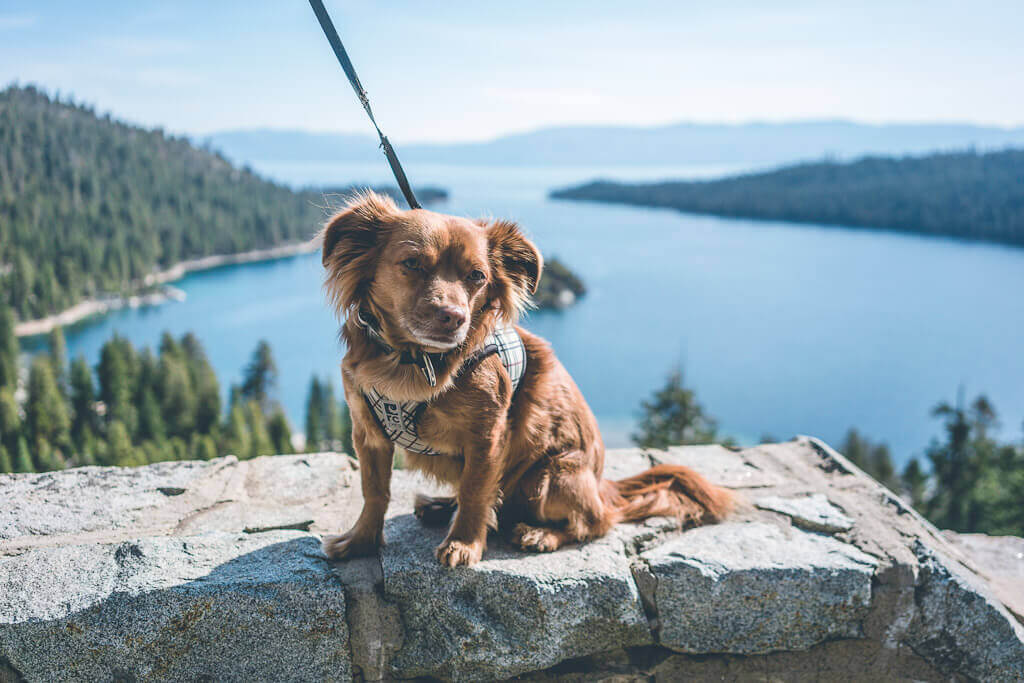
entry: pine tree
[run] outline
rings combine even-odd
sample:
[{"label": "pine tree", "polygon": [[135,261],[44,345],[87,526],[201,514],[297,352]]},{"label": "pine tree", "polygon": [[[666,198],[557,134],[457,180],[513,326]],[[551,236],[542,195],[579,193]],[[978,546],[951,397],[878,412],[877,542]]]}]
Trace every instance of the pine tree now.
[{"label": "pine tree", "polygon": [[137,365],[135,350],[127,340],[116,335],[102,346],[97,371],[99,382],[99,396],[106,406],[107,421],[120,421],[129,434],[134,433],[137,423],[137,412],[134,405]]},{"label": "pine tree", "polygon": [[652,400],[642,402],[643,416],[637,433],[631,437],[638,446],[645,448],[663,448],[674,445],[711,443],[715,440],[717,426],[714,420],[707,415],[697,400],[693,391],[685,387],[681,369],[677,368],[670,373],[665,386],[656,392]]},{"label": "pine tree", "polygon": [[211,460],[218,456],[216,444],[212,436],[205,434],[194,434],[190,450],[190,458],[194,460]]},{"label": "pine tree", "polygon": [[246,403],[246,414],[250,437],[250,452],[248,458],[274,454],[274,448],[267,427],[265,414],[259,403],[254,400]]},{"label": "pine tree", "polygon": [[876,444],[865,438],[856,429],[850,428],[847,433],[839,449],[848,459],[882,484],[893,491],[900,491],[900,482],[896,475],[888,446],[884,444]]},{"label": "pine tree", "polygon": [[220,418],[221,404],[219,383],[215,372],[207,359],[203,357],[195,360],[195,430],[202,434],[209,434],[213,432]]},{"label": "pine tree", "polygon": [[234,401],[231,407],[223,434],[224,442],[221,452],[234,455],[241,460],[250,457],[251,447],[251,441],[246,419],[246,413],[241,401]]},{"label": "pine tree", "polygon": [[49,333],[49,355],[54,377],[57,382],[62,394],[66,394],[68,383],[68,363],[66,341],[61,327],[56,327]]},{"label": "pine tree", "polygon": [[19,346],[14,332],[15,328],[15,320],[13,310],[0,300],[0,387],[16,387],[17,382],[18,358]]},{"label": "pine tree", "polygon": [[13,465],[15,472],[22,473],[31,473],[35,472],[32,457],[26,441],[24,437],[18,439],[16,454]]},{"label": "pine tree", "polygon": [[196,400],[192,385],[190,374],[180,354],[162,352],[160,359],[160,375],[163,391],[162,412],[168,436],[187,437],[194,427],[196,408]]},{"label": "pine tree", "polygon": [[912,506],[916,508],[924,505],[926,492],[927,476],[923,471],[917,458],[911,458],[905,466],[901,476],[902,487]]},{"label": "pine tree", "polygon": [[316,452],[320,450],[325,439],[324,432],[323,417],[325,413],[324,393],[319,379],[315,376],[311,378],[306,407],[306,444],[305,448],[307,452]]},{"label": "pine tree", "polygon": [[0,443],[0,474],[14,473],[14,468],[12,460],[9,455],[7,449]]},{"label": "pine tree", "polygon": [[65,402],[52,373],[52,366],[47,358],[38,357],[31,363],[28,386],[28,396],[25,407],[27,431],[34,443],[45,441],[61,449],[66,448],[70,442],[70,423]]},{"label": "pine tree", "polygon": [[90,428],[86,426],[75,438],[75,451],[74,462],[75,466],[89,466],[97,464],[97,450],[99,445],[95,436]]},{"label": "pine tree", "polygon": [[244,371],[241,395],[244,400],[257,402],[264,411],[268,409],[270,399],[277,383],[277,369],[269,343],[262,339],[254,351],[250,361]]},{"label": "pine tree", "polygon": [[281,454],[290,453],[294,450],[291,443],[291,432],[288,420],[282,409],[278,405],[275,409],[267,424],[267,429],[274,454]]},{"label": "pine tree", "polygon": [[97,426],[97,416],[95,410],[95,404],[96,400],[92,374],[84,357],[78,356],[72,363],[70,371],[70,401],[73,419],[72,426],[72,434],[76,445],[82,446],[83,434],[87,431],[95,433]]},{"label": "pine tree", "polygon": [[324,390],[324,413],[323,422],[325,426],[325,434],[331,450],[346,452],[351,452],[351,422],[346,403],[335,400],[335,392],[332,380],[327,380]]},{"label": "pine tree", "polygon": [[143,392],[143,396],[139,411],[139,440],[150,440],[159,442],[164,440],[166,435],[163,417],[153,391],[147,387]]},{"label": "pine tree", "polygon": [[125,425],[119,419],[110,423],[108,430],[106,454],[104,460],[105,464],[123,467],[132,467],[146,464],[133,447],[129,433]]},{"label": "pine tree", "polygon": [[22,423],[12,387],[0,387],[0,441],[7,449],[10,454],[16,454],[18,440],[21,435]]}]

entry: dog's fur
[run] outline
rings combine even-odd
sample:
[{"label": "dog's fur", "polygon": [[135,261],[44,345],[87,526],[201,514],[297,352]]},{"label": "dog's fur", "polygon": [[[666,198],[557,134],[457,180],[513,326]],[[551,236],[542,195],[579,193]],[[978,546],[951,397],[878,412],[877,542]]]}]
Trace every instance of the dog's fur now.
[{"label": "dog's fur", "polygon": [[[426,523],[445,523],[454,514],[447,536],[435,553],[445,566],[471,565],[482,558],[489,528],[508,529],[512,542],[529,551],[552,551],[563,545],[603,536],[616,522],[640,520],[652,516],[673,516],[685,523],[719,520],[732,506],[732,496],[687,467],[663,464],[621,481],[603,480],[604,447],[595,419],[574,382],[544,340],[517,326],[529,359],[516,395],[499,357],[491,355],[465,373],[458,370],[499,321],[513,322],[528,304],[542,273],[542,257],[513,222],[477,221],[420,210],[401,211],[389,198],[366,192],[329,220],[322,233],[325,287],[339,315],[347,317],[341,332],[348,349],[341,365],[346,399],[353,421],[353,445],[360,463],[364,508],[349,532],[324,539],[325,550],[332,559],[374,553],[380,545],[389,492],[394,447],[384,434],[363,396],[364,388],[372,387],[395,400],[429,402],[418,424],[419,438],[444,456],[407,453],[406,464],[456,488],[455,498],[417,498],[416,513]],[[446,353],[436,370],[437,384],[431,387],[415,364],[400,364],[398,353],[386,353],[355,321],[359,309],[373,314],[388,344],[399,351]],[[467,321],[452,330],[459,318],[437,317],[440,310],[465,312]]]}]

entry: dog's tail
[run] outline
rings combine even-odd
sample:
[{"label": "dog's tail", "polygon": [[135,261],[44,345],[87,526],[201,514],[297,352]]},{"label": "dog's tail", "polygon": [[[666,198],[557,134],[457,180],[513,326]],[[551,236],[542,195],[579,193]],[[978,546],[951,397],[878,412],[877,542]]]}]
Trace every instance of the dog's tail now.
[{"label": "dog's tail", "polygon": [[603,480],[601,493],[604,503],[614,511],[615,521],[637,521],[657,516],[676,517],[682,524],[720,521],[734,508],[734,496],[730,491],[714,485],[697,472],[685,466],[668,464],[659,464],[637,475],[616,481]]}]

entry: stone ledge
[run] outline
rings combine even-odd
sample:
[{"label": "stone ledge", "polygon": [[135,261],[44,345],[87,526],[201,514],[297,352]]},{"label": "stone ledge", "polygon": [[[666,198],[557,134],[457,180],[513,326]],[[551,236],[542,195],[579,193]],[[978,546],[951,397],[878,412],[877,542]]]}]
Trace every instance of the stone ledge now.
[{"label": "stone ledge", "polygon": [[346,529],[361,509],[357,465],[349,456],[325,454],[160,464],[131,470],[92,467],[57,473],[0,476],[0,680],[216,679],[335,680],[428,677],[453,680],[488,680],[512,677],[569,680],[646,677],[708,679],[760,674],[812,679],[835,671],[866,678],[1021,680],[1024,676],[1024,630],[993,595],[983,573],[951,542],[841,456],[812,438],[736,452],[715,445],[654,452],[629,449],[608,453],[607,476],[618,478],[663,461],[686,464],[737,490],[746,503],[724,524],[681,531],[668,519],[618,527],[605,539],[545,555],[523,554],[493,536],[484,561],[472,568],[441,569],[431,554],[444,532],[423,528],[411,514],[412,494],[430,488],[412,473],[397,472],[381,556],[331,566],[319,550],[319,534]]}]

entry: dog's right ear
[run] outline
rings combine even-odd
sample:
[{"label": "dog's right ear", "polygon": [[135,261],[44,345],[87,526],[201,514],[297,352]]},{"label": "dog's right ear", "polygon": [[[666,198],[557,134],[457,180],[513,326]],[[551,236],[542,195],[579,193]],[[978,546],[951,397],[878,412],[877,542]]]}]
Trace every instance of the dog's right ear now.
[{"label": "dog's right ear", "polygon": [[359,306],[373,280],[377,259],[377,248],[383,243],[387,227],[387,218],[398,213],[398,208],[390,198],[370,191],[353,197],[344,208],[329,219],[320,234],[322,245],[322,263],[326,270],[325,287],[331,301],[339,315],[344,314]]}]

